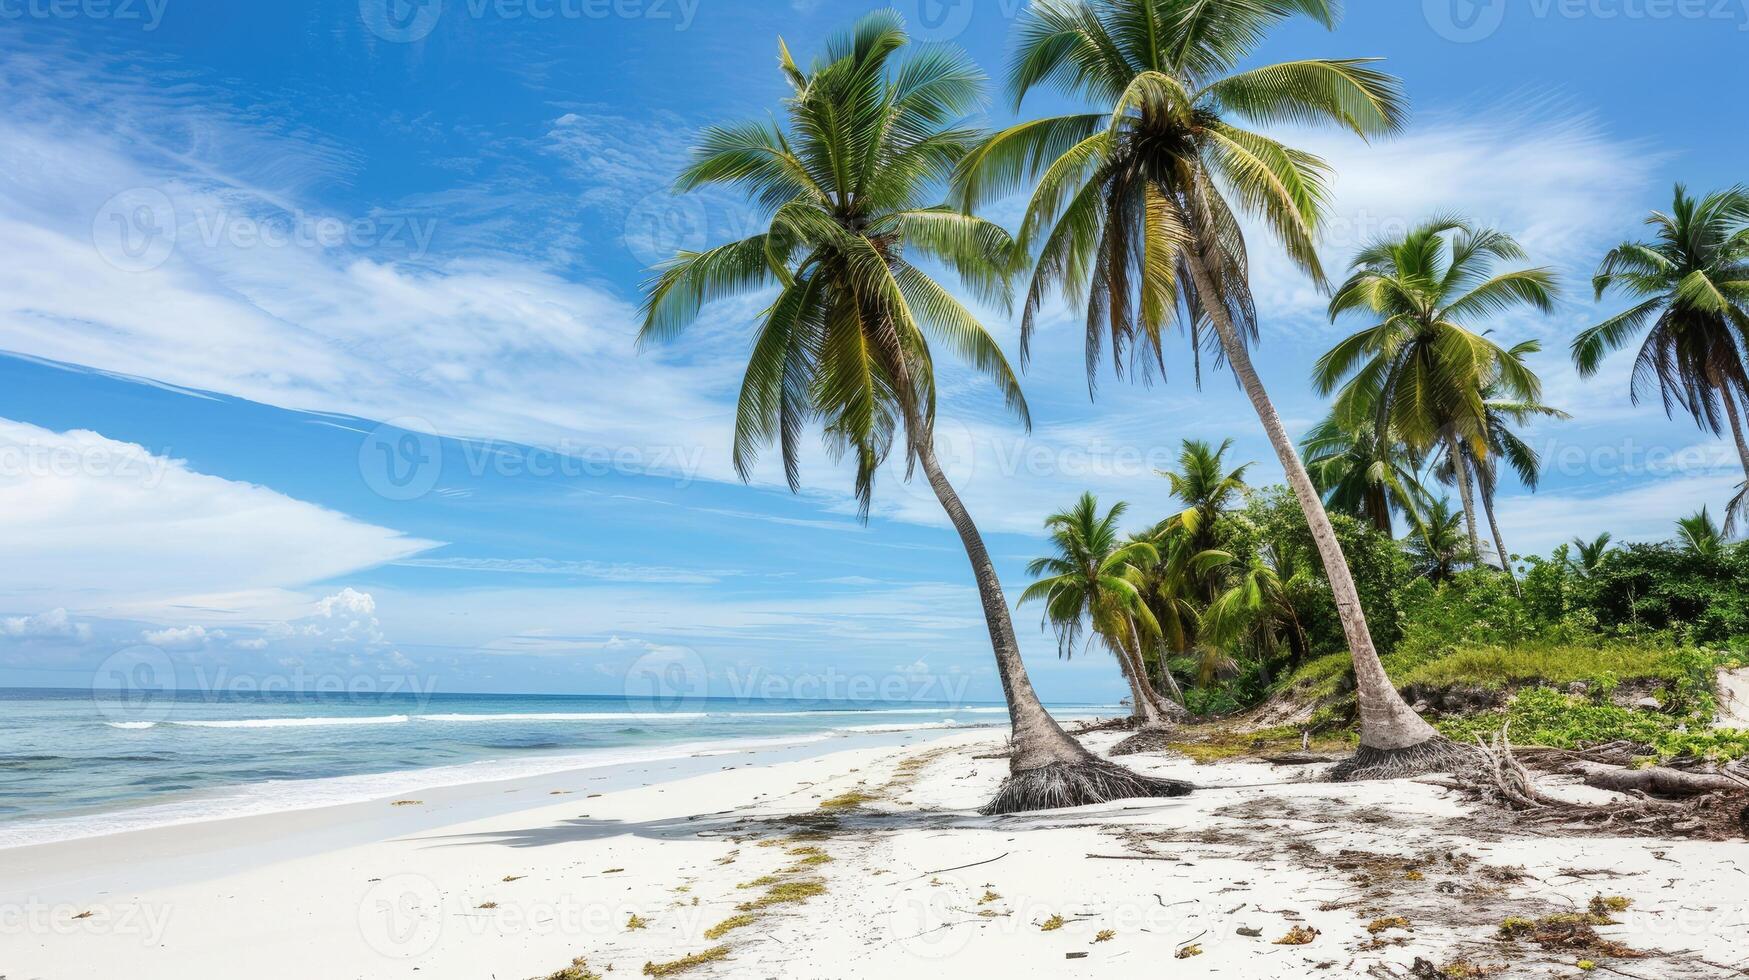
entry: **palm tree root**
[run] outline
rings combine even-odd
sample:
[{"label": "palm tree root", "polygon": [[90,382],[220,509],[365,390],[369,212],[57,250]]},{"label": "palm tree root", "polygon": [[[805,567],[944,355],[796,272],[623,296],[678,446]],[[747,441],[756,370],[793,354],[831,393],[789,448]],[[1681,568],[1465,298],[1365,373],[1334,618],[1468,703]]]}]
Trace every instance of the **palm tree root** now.
[{"label": "palm tree root", "polygon": [[1095,805],[1124,799],[1177,797],[1187,795],[1194,789],[1193,785],[1182,781],[1145,776],[1113,763],[1088,757],[1082,760],[1052,763],[1013,774],[1003,783],[992,800],[979,811],[985,816]]},{"label": "palm tree root", "polygon": [[1436,772],[1468,771],[1481,763],[1477,750],[1442,737],[1434,737],[1404,748],[1385,750],[1362,745],[1353,756],[1338,763],[1326,776],[1330,782],[1346,782],[1410,778]]},{"label": "palm tree root", "polygon": [[1109,749],[1109,755],[1114,757],[1149,752],[1165,752],[1169,746],[1170,730],[1164,727],[1157,726],[1144,728],[1136,733],[1125,738]]},{"label": "palm tree root", "polygon": [[[1633,769],[1586,761],[1584,752],[1543,751],[1526,755],[1556,772],[1579,777],[1586,785],[1618,791],[1623,797],[1605,804],[1581,803],[1546,793],[1511,745],[1505,728],[1488,741],[1479,736],[1473,753],[1478,765],[1454,774],[1454,779],[1435,782],[1498,806],[1522,822],[1574,830],[1582,828],[1613,835],[1739,840],[1749,837],[1749,781],[1734,775],[1703,776],[1665,768]],[[1658,799],[1659,794],[1678,799]]]}]

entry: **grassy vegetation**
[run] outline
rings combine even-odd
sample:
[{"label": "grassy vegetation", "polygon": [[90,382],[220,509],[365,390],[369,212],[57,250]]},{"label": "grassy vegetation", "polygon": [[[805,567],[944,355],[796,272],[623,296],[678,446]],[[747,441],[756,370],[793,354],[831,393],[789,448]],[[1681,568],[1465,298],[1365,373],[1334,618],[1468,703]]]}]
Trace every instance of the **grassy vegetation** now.
[{"label": "grassy vegetation", "polygon": [[590,970],[583,957],[576,957],[569,966],[561,969],[548,976],[545,980],[602,980],[599,974]]},{"label": "grassy vegetation", "polygon": [[659,964],[647,961],[642,970],[644,975],[655,977],[664,977],[684,972],[705,964],[726,958],[730,951],[729,946],[721,945],[668,962]]},{"label": "grassy vegetation", "polygon": [[[1736,654],[1652,641],[1607,640],[1593,644],[1541,642],[1516,645],[1472,645],[1404,651],[1385,658],[1386,669],[1400,689],[1423,692],[1469,689],[1507,692],[1503,707],[1439,719],[1436,724],[1445,735],[1466,742],[1496,733],[1507,724],[1514,743],[1572,749],[1618,741],[1634,742],[1659,761],[1689,756],[1725,762],[1749,756],[1749,733],[1714,729],[1716,671],[1741,666]],[[1277,686],[1279,696],[1319,706],[1310,726],[1326,737],[1347,734],[1353,722],[1352,668],[1345,653],[1312,660]],[[1275,750],[1298,738],[1298,727],[1212,737],[1182,748],[1201,762]],[[1615,703],[1611,698],[1623,688],[1652,692],[1659,702],[1657,711]],[[1575,685],[1583,685],[1583,694],[1566,693]]]},{"label": "grassy vegetation", "polygon": [[825,893],[827,889],[824,882],[817,880],[779,882],[769,886],[763,895],[737,906],[738,911],[751,912],[779,905],[801,903]]},{"label": "grassy vegetation", "polygon": [[751,914],[739,914],[728,918],[707,929],[704,934],[705,938],[712,940],[719,939],[731,931],[753,924],[758,921],[759,916]]},{"label": "grassy vegetation", "polygon": [[1530,688],[1515,695],[1504,710],[1483,712],[1439,722],[1438,728],[1449,737],[1466,742],[1493,734],[1508,724],[1510,736],[1516,744],[1573,749],[1619,741],[1629,741],[1645,747],[1649,756],[1660,761],[1689,757],[1725,762],[1749,756],[1749,731],[1710,728],[1705,716],[1679,717],[1660,712],[1638,710],[1594,702],[1582,696],[1570,696],[1548,688]]},{"label": "grassy vegetation", "polygon": [[[1674,683],[1685,677],[1691,670],[1673,649],[1617,642],[1596,647],[1561,644],[1531,645],[1510,649],[1499,646],[1465,647],[1391,673],[1400,687],[1419,685],[1440,687],[1466,685],[1495,689],[1530,684],[1564,685],[1579,683],[1611,687],[1628,680],[1652,680]],[[1388,673],[1393,665],[1387,662]]]}]

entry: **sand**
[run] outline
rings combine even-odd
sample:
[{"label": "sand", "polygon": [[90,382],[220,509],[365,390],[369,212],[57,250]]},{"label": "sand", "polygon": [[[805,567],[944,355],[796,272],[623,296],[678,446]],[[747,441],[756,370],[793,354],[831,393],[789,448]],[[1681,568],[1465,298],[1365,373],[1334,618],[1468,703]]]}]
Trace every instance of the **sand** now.
[{"label": "sand", "polygon": [[[1412,781],[1339,786],[1297,780],[1302,771],[1259,763],[1194,764],[1178,757],[1127,757],[1127,763],[1202,786],[1188,798],[992,819],[974,813],[1005,772],[1000,732],[981,729],[800,759],[711,758],[720,768],[593,795],[592,776],[561,777],[511,810],[444,822],[485,795],[538,791],[489,785],[400,806],[388,801],[276,818],[249,818],[0,853],[0,975],[9,980],[154,979],[545,978],[580,956],[602,977],[639,977],[645,967],[720,948],[720,957],[678,975],[690,977],[1414,977],[1415,962],[1507,967],[1504,976],[1576,976],[1583,952],[1495,938],[1502,919],[1582,910],[1599,894],[1633,901],[1596,933],[1646,956],[1598,959],[1599,974],[1649,978],[1736,976],[1749,965],[1749,845],[1536,835],[1476,813],[1444,789]],[[794,885],[798,902],[739,911],[771,892],[766,876]],[[753,920],[713,940],[706,931],[738,914]],[[1407,923],[1369,933],[1368,925],[1400,915]],[[1298,928],[1310,943],[1276,944]],[[1088,744],[1104,749],[1116,736],[1091,735]]]}]

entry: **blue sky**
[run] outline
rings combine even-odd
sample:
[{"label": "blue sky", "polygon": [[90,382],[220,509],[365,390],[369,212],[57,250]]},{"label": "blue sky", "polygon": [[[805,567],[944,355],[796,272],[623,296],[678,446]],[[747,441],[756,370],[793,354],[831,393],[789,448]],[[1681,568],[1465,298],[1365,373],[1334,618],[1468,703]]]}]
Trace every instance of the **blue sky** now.
[{"label": "blue sky", "polygon": [[[641,670],[679,670],[718,693],[990,699],[999,696],[965,559],[927,489],[886,473],[869,526],[856,523],[847,474],[813,451],[800,497],[767,471],[750,487],[734,482],[727,455],[730,412],[756,296],[711,310],[684,344],[638,356],[633,350],[639,282],[654,259],[755,231],[760,216],[728,195],[675,199],[665,190],[699,126],[765,114],[783,95],[775,37],[806,53],[873,4],[833,0],[311,0],[291,5],[182,0],[0,0],[0,379],[0,519],[11,547],[0,581],[0,683],[83,687],[115,657],[173,664],[183,686],[286,682],[471,691],[620,693]],[[1340,174],[1324,257],[1335,268],[1364,240],[1455,209],[1515,234],[1570,284],[1557,313],[1496,322],[1501,339],[1542,338],[1548,398],[1576,416],[1533,433],[1553,465],[1538,495],[1508,486],[1500,512],[1514,550],[1544,550],[1577,534],[1659,539],[1676,515],[1725,501],[1739,478],[1719,440],[1628,399],[1626,357],[1581,382],[1564,357],[1571,335],[1601,315],[1583,287],[1603,248],[1633,234],[1679,179],[1704,189],[1739,181],[1749,137],[1704,94],[1742,90],[1749,47],[1749,0],[1356,0],[1334,34],[1301,22],[1279,30],[1257,57],[1384,56],[1416,106],[1408,132],[1373,147],[1329,132],[1283,134],[1332,160]],[[944,373],[942,448],[1015,596],[1042,517],[1088,487],[1149,521],[1170,507],[1160,477],[1182,438],[1228,438],[1265,480],[1278,472],[1250,409],[1223,374],[1196,390],[1180,355],[1167,384],[1135,389],[1106,376],[1090,403],[1071,311],[1049,309],[1026,384],[1037,428],[1017,431],[988,387],[954,370]],[[1306,381],[1310,362],[1354,323],[1327,324],[1320,295],[1257,234],[1252,268],[1266,335],[1256,359],[1291,428],[1303,432],[1322,412]],[[960,44],[999,76],[1018,0],[901,3],[922,36]],[[1060,701],[1113,700],[1122,689],[1104,653],[1062,662],[1030,609],[1016,621],[1044,696]],[[987,321],[1012,349],[1015,324],[992,310]],[[1026,115],[1064,108],[1049,98],[1028,101]],[[997,97],[989,122],[1015,118]]]}]

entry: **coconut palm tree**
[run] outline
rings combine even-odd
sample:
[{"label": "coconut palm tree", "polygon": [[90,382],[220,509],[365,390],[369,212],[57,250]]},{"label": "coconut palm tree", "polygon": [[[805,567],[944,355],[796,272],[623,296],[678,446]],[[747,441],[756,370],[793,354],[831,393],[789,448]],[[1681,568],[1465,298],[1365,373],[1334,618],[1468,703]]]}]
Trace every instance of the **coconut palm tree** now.
[{"label": "coconut palm tree", "polygon": [[1155,691],[1145,669],[1143,636],[1157,636],[1161,628],[1141,594],[1143,579],[1139,568],[1159,562],[1159,554],[1147,539],[1120,539],[1118,524],[1128,507],[1121,501],[1101,516],[1096,496],[1085,492],[1072,508],[1050,516],[1045,523],[1056,554],[1033,560],[1027,574],[1039,579],[1024,591],[1018,602],[1042,601],[1045,621],[1055,632],[1062,657],[1072,656],[1083,633],[1089,629],[1114,654],[1131,689],[1133,717],[1139,728],[1162,729],[1174,712]]},{"label": "coconut palm tree", "polygon": [[1293,562],[1290,550],[1266,544],[1243,566],[1234,570],[1231,583],[1204,612],[1205,642],[1216,648],[1250,644],[1258,650],[1267,684],[1269,659],[1283,642],[1290,650],[1289,670],[1298,669],[1309,649],[1309,639],[1295,604],[1317,587],[1310,570]]},{"label": "coconut palm tree", "polygon": [[1581,538],[1575,538],[1572,543],[1577,558],[1567,560],[1570,567],[1587,577],[1595,573],[1601,566],[1604,556],[1609,552],[1613,537],[1611,533],[1604,532],[1589,542]]},{"label": "coconut palm tree", "polygon": [[1749,372],[1744,363],[1744,346],[1749,337],[1749,188],[1737,186],[1696,199],[1678,183],[1671,212],[1653,212],[1645,222],[1656,230],[1653,240],[1624,243],[1607,254],[1592,282],[1599,299],[1615,288],[1638,301],[1634,307],[1578,334],[1571,352],[1582,377],[1596,374],[1605,356],[1644,334],[1635,364],[1630,395],[1636,404],[1655,385],[1668,415],[1681,408],[1703,428],[1718,435],[1728,423],[1747,477],[1749,473],[1749,451],[1739,401],[1749,396]]},{"label": "coconut palm tree", "polygon": [[1461,525],[1463,515],[1452,511],[1449,499],[1443,498],[1430,504],[1420,526],[1406,539],[1405,547],[1414,573],[1436,584],[1449,581],[1466,565],[1473,563],[1475,554],[1468,546]]},{"label": "coconut palm tree", "polygon": [[1003,812],[1188,792],[1187,784],[1148,779],[1094,756],[1063,731],[1040,703],[1028,679],[999,581],[977,527],[939,465],[934,448],[935,388],[930,340],[944,344],[995,382],[1016,414],[1027,419],[1022,392],[999,347],[975,317],[912,259],[933,258],[977,293],[999,299],[1012,263],[1010,237],[995,225],[930,203],[932,195],[971,146],[975,134],[957,121],[979,103],[980,74],[959,52],[930,48],[900,63],[896,56],[909,42],[896,13],[873,13],[828,45],[825,58],[804,72],[780,43],[780,67],[793,92],[782,107],[785,123],[759,122],[709,128],[676,186],[679,191],[720,184],[743,190],[771,216],[763,233],[703,252],[683,252],[660,268],[647,290],[640,344],[668,341],[694,322],[710,300],[757,290],[776,293],[756,328],[737,412],[733,459],[743,479],[750,477],[760,451],[776,442],[792,489],[799,485],[798,446],[805,424],[821,422],[829,450],[853,462],[855,491],[866,518],[877,469],[899,440],[907,462],[920,467],[962,541],[976,579],[1012,724],[1011,774],[988,809]]},{"label": "coconut palm tree", "polygon": [[[1338,391],[1333,413],[1349,423],[1371,418],[1381,439],[1394,432],[1415,454],[1442,448],[1452,461],[1486,461],[1490,450],[1484,391],[1493,386],[1520,400],[1538,399],[1541,383],[1525,365],[1472,326],[1489,315],[1522,306],[1551,312],[1556,294],[1555,274],[1541,267],[1493,274],[1492,262],[1524,259],[1523,250],[1513,238],[1492,230],[1475,228],[1459,218],[1435,218],[1399,238],[1374,242],[1355,257],[1350,277],[1337,289],[1328,307],[1332,323],[1347,312],[1361,312],[1377,322],[1337,343],[1314,367],[1314,384],[1320,395]],[[1453,465],[1472,552],[1482,553],[1470,465]]]},{"label": "coconut palm tree", "polygon": [[1274,27],[1297,13],[1332,28],[1338,14],[1336,1],[1216,2],[1209,0],[1036,0],[1021,14],[1008,83],[1017,109],[1034,89],[1047,85],[1095,107],[1088,112],[1026,122],[993,135],[960,165],[957,200],[966,211],[1037,181],[1021,227],[1021,240],[1038,251],[1022,317],[1023,363],[1040,305],[1053,290],[1086,302],[1086,360],[1090,386],[1108,337],[1115,368],[1130,364],[1144,377],[1162,358],[1163,331],[1176,320],[1188,329],[1195,352],[1208,348],[1232,370],[1257,413],[1311,526],[1355,660],[1362,720],[1361,754],[1344,775],[1446,758],[1452,747],[1404,703],[1383,671],[1335,531],[1252,362],[1248,344],[1259,332],[1248,280],[1246,244],[1234,206],[1264,222],[1297,265],[1321,284],[1324,275],[1315,250],[1328,184],[1328,167],[1318,158],[1278,142],[1243,124],[1329,123],[1369,136],[1398,130],[1407,111],[1396,81],[1365,60],[1304,60],[1234,71]]},{"label": "coconut palm tree", "polygon": [[1391,536],[1395,514],[1403,514],[1415,526],[1430,496],[1421,482],[1420,463],[1396,438],[1380,439],[1376,427],[1370,423],[1348,424],[1331,415],[1309,431],[1303,444],[1304,461],[1314,482],[1324,494],[1326,507],[1370,523],[1376,530]]},{"label": "coconut palm tree", "polygon": [[1159,627],[1159,632],[1143,640],[1173,701],[1182,704],[1185,698],[1170,665],[1173,656],[1187,654],[1197,649],[1201,611],[1207,601],[1205,583],[1213,568],[1231,561],[1232,555],[1219,549],[1198,550],[1183,526],[1163,523],[1152,530],[1135,537],[1153,545],[1160,560],[1139,567],[1141,592]]},{"label": "coconut palm tree", "polygon": [[1174,495],[1186,508],[1165,521],[1166,528],[1181,527],[1187,535],[1189,546],[1197,551],[1211,549],[1215,543],[1215,527],[1222,514],[1241,503],[1249,488],[1244,479],[1253,464],[1248,463],[1229,469],[1225,460],[1234,440],[1228,439],[1217,448],[1202,440],[1183,440],[1178,460],[1178,470],[1160,472],[1168,481]]},{"label": "coconut palm tree", "polygon": [[1678,521],[1678,541],[1686,552],[1695,556],[1709,559],[1717,557],[1725,548],[1725,539],[1707,508],[1703,507],[1698,513]]},{"label": "coconut palm tree", "polygon": [[[1569,420],[1570,414],[1534,399],[1512,399],[1497,379],[1483,390],[1483,426],[1489,451],[1486,457],[1478,457],[1470,445],[1461,445],[1460,450],[1466,465],[1475,475],[1478,492],[1502,569],[1517,589],[1517,581],[1495,510],[1500,461],[1504,460],[1517,475],[1521,484],[1534,493],[1539,485],[1542,463],[1540,454],[1514,430],[1538,419]],[[1542,349],[1539,340],[1521,342],[1506,352],[1506,357],[1518,363],[1521,371],[1534,377],[1524,360]],[[1437,473],[1441,479],[1449,483],[1456,479],[1449,453]]]}]

